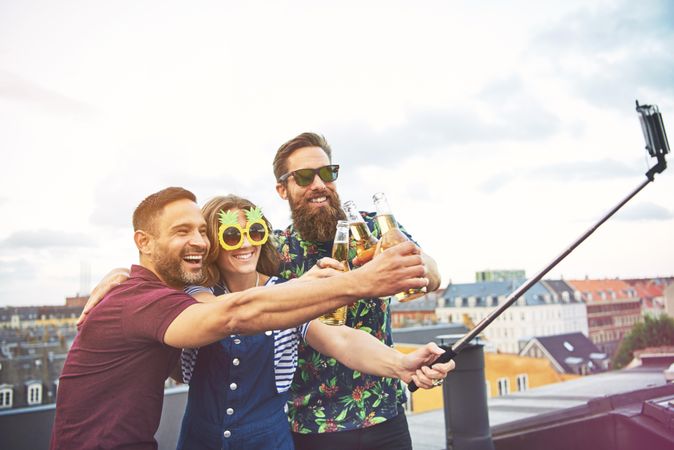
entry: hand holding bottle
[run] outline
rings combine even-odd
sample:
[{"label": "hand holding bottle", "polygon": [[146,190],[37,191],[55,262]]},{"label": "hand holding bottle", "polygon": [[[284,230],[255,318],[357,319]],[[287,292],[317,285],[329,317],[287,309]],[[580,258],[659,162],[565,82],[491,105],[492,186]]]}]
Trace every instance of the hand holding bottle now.
[{"label": "hand holding bottle", "polygon": [[[382,193],[376,193],[373,197],[377,213],[375,219],[381,231],[381,237],[376,247],[374,254],[375,257],[380,254],[386,249],[403,242],[409,241],[408,237],[400,230],[387,201],[386,196]],[[396,298],[401,302],[409,301],[420,297],[426,294],[426,287],[418,289],[411,289],[396,294]]]},{"label": "hand holding bottle", "polygon": [[[348,271],[349,269],[348,259],[349,241],[349,222],[340,219],[337,224],[337,228],[333,245],[332,254],[332,258],[338,262],[341,266],[341,271]],[[324,323],[330,325],[344,325],[346,320],[347,306],[343,306],[329,313],[320,316],[319,320]]]}]

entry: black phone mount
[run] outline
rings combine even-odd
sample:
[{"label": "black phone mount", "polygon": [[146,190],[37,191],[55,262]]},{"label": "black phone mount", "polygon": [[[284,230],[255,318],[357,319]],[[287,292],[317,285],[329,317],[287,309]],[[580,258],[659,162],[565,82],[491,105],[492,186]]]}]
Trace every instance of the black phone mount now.
[{"label": "black phone mount", "polygon": [[666,133],[662,117],[656,105],[639,105],[638,99],[636,102],[636,110],[639,114],[640,121],[643,134],[646,145],[645,147],[651,157],[655,157],[657,160],[656,165],[651,168],[646,174],[651,182],[656,173],[662,173],[667,167],[665,159],[665,155],[670,151]]}]

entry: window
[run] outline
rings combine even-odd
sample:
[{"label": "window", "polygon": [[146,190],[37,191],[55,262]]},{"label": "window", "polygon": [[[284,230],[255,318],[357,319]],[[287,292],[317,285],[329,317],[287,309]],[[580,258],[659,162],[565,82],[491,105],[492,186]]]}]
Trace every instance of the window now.
[{"label": "window", "polygon": [[28,405],[34,405],[42,403],[42,385],[39,383],[34,383],[27,386],[27,401]]},{"label": "window", "polygon": [[498,388],[498,392],[499,396],[504,396],[509,394],[509,380],[506,378],[501,378],[497,380]]},{"label": "window", "polygon": [[520,374],[518,375],[517,376],[517,384],[518,390],[519,392],[526,391],[528,388],[528,375],[526,374]]},{"label": "window", "polygon": [[0,408],[11,408],[13,403],[13,392],[11,388],[12,387],[2,387],[4,388],[0,388]]}]

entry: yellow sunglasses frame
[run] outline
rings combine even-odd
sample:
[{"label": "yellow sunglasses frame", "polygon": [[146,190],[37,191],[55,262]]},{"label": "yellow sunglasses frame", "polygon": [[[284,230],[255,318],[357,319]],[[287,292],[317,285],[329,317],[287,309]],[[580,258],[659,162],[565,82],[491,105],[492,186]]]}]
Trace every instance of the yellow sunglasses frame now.
[{"label": "yellow sunglasses frame", "polygon": [[[234,224],[222,224],[219,226],[218,235],[219,243],[224,250],[235,250],[241,248],[243,245],[244,233],[248,238],[249,243],[254,246],[260,246],[266,243],[269,237],[269,230],[266,224],[263,220],[255,220],[246,224],[246,228],[244,230],[238,223]],[[241,237],[238,243],[233,246],[227,244],[224,240],[223,236],[226,229],[231,227],[237,229],[238,229]],[[265,231],[265,237],[260,241],[254,241],[250,239],[249,230],[253,224],[261,224]]]}]

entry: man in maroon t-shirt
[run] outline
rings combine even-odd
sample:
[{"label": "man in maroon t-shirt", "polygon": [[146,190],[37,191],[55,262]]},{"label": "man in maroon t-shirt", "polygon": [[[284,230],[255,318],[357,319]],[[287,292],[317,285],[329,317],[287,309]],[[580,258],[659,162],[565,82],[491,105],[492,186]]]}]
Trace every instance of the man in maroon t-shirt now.
[{"label": "man in maroon t-shirt", "polygon": [[181,188],[168,188],[149,196],[134,210],[134,240],[140,254],[140,265],[132,266],[130,278],[110,291],[82,324],[66,360],[60,380],[50,448],[67,450],[102,448],[157,449],[154,437],[161,415],[164,382],[175,365],[181,348],[199,347],[236,333],[251,334],[270,329],[290,328],[362,297],[388,295],[427,284],[419,251],[412,243],[406,243],[389,249],[374,261],[357,270],[336,273],[333,277],[299,283],[286,283],[263,289],[253,289],[228,295],[228,302],[199,303],[180,290],[186,285],[199,283],[203,276],[203,259],[210,245],[206,236],[206,225],[192,193]]}]

